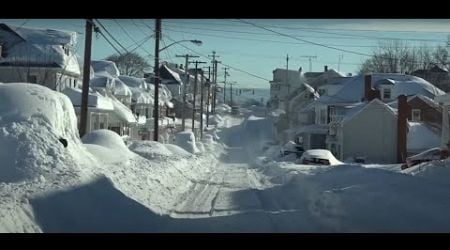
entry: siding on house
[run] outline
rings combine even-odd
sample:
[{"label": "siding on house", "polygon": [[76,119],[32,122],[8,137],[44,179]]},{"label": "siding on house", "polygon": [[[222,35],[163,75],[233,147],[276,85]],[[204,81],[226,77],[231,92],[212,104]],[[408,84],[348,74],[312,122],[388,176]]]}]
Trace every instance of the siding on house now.
[{"label": "siding on house", "polygon": [[396,156],[397,120],[396,115],[382,106],[382,104],[372,103],[346,123],[344,124],[342,134],[345,139],[343,143],[343,150],[342,155],[344,160],[350,157],[357,157],[362,156],[366,157],[366,162],[381,163],[395,163],[397,155]]}]

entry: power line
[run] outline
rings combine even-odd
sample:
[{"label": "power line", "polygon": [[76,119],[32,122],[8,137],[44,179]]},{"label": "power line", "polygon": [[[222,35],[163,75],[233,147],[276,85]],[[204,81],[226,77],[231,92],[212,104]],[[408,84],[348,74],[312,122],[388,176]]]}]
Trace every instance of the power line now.
[{"label": "power line", "polygon": [[[266,81],[270,81],[270,80],[251,73],[244,70],[233,67],[230,65],[225,64],[221,62],[219,63],[225,66],[233,69],[240,72],[247,74],[256,78],[261,79]],[[200,53],[180,43],[176,45],[178,45],[183,47],[194,53],[207,59],[209,59],[210,58],[206,55]],[[169,36],[165,35],[168,39],[174,42],[176,41],[172,39]]]},{"label": "power line", "polygon": [[120,47],[126,52],[128,52],[126,48],[114,37],[98,19],[95,19],[95,20],[103,29]]},{"label": "power line", "polygon": [[[332,36],[321,36],[299,35],[294,36],[297,37],[304,37],[316,39],[317,38],[330,39],[358,39],[358,38],[366,40],[407,40],[411,41],[434,42],[446,42],[442,40],[430,39],[418,39],[416,38],[406,39],[390,37],[379,37],[359,35],[346,34],[329,32],[313,31],[304,29],[303,32],[309,32],[327,34],[334,35]],[[182,27],[185,29],[193,29],[207,31],[225,32],[230,33],[235,33],[255,35],[259,35],[270,36],[271,34],[264,33],[258,32],[240,31],[232,30],[216,29],[197,27]],[[181,28],[178,26],[169,24],[168,27]],[[350,38],[346,38],[345,36],[352,37]],[[296,30],[300,30],[299,28]],[[345,37],[338,37],[343,36]],[[271,25],[266,25],[269,26]]]},{"label": "power line", "polygon": [[[239,20],[244,23],[246,23],[255,27],[277,34],[281,36],[287,37],[309,43],[315,45],[327,48],[344,52],[354,54],[370,57],[374,56],[372,55],[371,55],[355,51],[344,49],[337,48],[332,46],[325,45],[320,43],[310,41],[303,39],[298,38],[287,34],[281,33],[265,27],[244,20],[238,19]],[[414,64],[423,64],[420,62],[418,62],[414,60],[403,60],[406,62],[411,62]],[[394,59],[395,60],[402,60],[399,58],[390,58],[383,56],[378,57],[390,60]]]},{"label": "power line", "polygon": [[[275,28],[296,30],[294,29],[304,29],[323,30],[338,31],[361,32],[376,32],[399,33],[421,33],[442,34],[446,34],[450,33],[450,31],[446,32],[447,31],[428,31],[406,30],[391,30],[369,29],[355,29],[333,28],[327,28],[311,27],[297,26],[293,27],[273,25],[265,25],[270,26]],[[235,27],[245,27],[237,21],[229,19],[225,19],[226,21],[233,22],[233,24],[229,23],[225,23],[209,22],[203,22],[203,23],[183,21],[173,20],[166,21],[167,23],[178,24],[187,24],[200,25],[211,26],[218,27],[216,26]],[[222,21],[221,19],[216,21]]]},{"label": "power line", "polygon": [[95,24],[96,23],[92,22],[94,28],[94,32],[97,34],[100,34],[107,42],[119,55],[123,55],[114,45],[114,44],[109,41],[109,40],[101,31]]}]

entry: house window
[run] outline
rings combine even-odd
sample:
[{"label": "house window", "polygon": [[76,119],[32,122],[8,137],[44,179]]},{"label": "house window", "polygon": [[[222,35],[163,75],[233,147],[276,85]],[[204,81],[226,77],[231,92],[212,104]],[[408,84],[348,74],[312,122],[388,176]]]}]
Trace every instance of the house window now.
[{"label": "house window", "polygon": [[29,83],[37,83],[37,75],[28,75],[27,80]]},{"label": "house window", "polygon": [[412,109],[412,121],[420,121],[421,119],[421,110],[419,109]]},{"label": "house window", "polygon": [[3,52],[3,48],[1,44],[0,45],[0,58],[4,57]]},{"label": "house window", "polygon": [[384,88],[383,91],[383,99],[391,99],[391,89],[389,88]]}]

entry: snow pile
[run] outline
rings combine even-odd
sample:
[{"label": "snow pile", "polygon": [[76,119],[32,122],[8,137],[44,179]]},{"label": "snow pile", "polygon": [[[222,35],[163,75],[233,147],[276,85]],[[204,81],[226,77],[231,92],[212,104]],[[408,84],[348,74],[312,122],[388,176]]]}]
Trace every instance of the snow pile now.
[{"label": "snow pile", "polygon": [[92,62],[91,60],[91,65],[94,70],[95,74],[101,73],[102,74],[108,75],[112,77],[116,77],[120,76],[120,74],[119,70],[114,62],[105,60],[93,60]]},{"label": "snow pile", "polygon": [[[10,84],[0,85],[0,162],[0,182],[15,182],[25,180],[32,180],[36,178],[44,179],[57,176],[67,171],[67,174],[80,172],[76,165],[69,169],[64,169],[64,162],[78,155],[77,141],[79,142],[76,116],[69,98],[40,85],[23,83],[12,83]],[[68,143],[66,149],[59,139],[64,139]]]},{"label": "snow pile", "polygon": [[400,171],[403,173],[414,176],[428,179],[431,181],[447,185],[450,185],[450,178],[449,180],[450,172],[450,160],[435,160],[435,161],[423,163]]},{"label": "snow pile", "polygon": [[112,131],[104,129],[93,131],[83,136],[82,141],[87,149],[100,160],[105,160],[104,163],[110,163],[125,162],[132,157],[131,153],[125,144],[122,138],[116,133]]},{"label": "snow pile", "polygon": [[427,149],[440,146],[440,136],[437,135],[427,127],[423,124],[418,122],[408,122],[409,130],[407,136],[407,145],[408,151],[413,152],[420,152]]},{"label": "snow pile", "polygon": [[199,152],[199,149],[197,147],[194,134],[190,131],[184,131],[176,134],[176,145],[193,154],[194,154]]},{"label": "snow pile", "polygon": [[166,145],[160,143],[155,141],[135,141],[137,142],[133,142],[129,145],[129,149],[139,155],[145,158],[150,159],[156,159],[161,158],[168,157],[173,155],[172,151],[171,151],[165,147]]}]

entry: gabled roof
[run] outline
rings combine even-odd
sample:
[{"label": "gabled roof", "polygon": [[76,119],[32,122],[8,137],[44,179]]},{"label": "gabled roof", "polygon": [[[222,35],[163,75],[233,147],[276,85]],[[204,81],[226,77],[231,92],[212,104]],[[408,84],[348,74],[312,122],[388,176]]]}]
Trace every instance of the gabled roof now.
[{"label": "gabled roof", "polygon": [[[385,79],[389,79],[394,82],[392,93],[393,97],[403,94],[408,96],[409,95],[421,94],[430,97],[430,98],[435,96],[444,94],[444,92],[427,81],[421,78],[415,76],[390,73],[377,73],[372,75],[372,82],[375,88],[377,89],[379,80]],[[364,96],[364,75],[358,75],[343,81],[343,87],[334,95],[330,97],[323,96],[318,100],[330,103],[331,101],[352,103],[350,102],[359,102]]]},{"label": "gabled roof", "polygon": [[365,111],[368,107],[373,106],[375,105],[385,109],[393,115],[396,116],[396,112],[393,108],[379,100],[380,99],[375,99],[368,103],[365,102],[358,105],[353,108],[349,109],[345,115],[342,121],[342,125],[350,121],[361,113]]},{"label": "gabled roof", "polygon": [[[0,57],[0,65],[7,66],[32,67],[34,66],[41,67],[49,67],[58,68],[67,73],[71,73],[76,75],[80,75],[80,69],[78,61],[71,48],[75,46],[76,42],[76,33],[64,31],[48,29],[41,29],[18,27],[4,24],[0,24],[0,41],[3,45],[3,50],[6,52],[4,57]],[[67,55],[64,49],[69,50]]]}]

